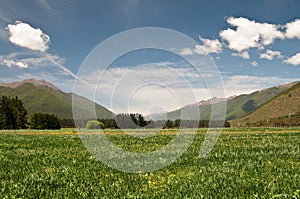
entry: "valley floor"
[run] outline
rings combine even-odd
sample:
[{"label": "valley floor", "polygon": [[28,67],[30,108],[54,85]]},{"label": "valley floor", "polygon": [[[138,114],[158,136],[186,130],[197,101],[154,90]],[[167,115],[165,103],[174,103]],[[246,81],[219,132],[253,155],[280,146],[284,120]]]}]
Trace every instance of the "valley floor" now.
[{"label": "valley floor", "polygon": [[60,130],[35,130],[31,129],[15,130],[0,130],[0,134],[9,134],[32,135],[76,135],[88,133],[97,133],[102,132],[108,135],[111,134],[144,134],[148,134],[146,133],[153,134],[169,134],[186,133],[201,134],[205,134],[209,132],[216,132],[220,134],[246,134],[269,133],[291,133],[296,132],[294,133],[300,132],[300,127],[280,128],[273,127],[269,128],[251,127],[253,128],[231,128],[213,129],[213,128],[208,131],[208,128],[191,129],[187,128],[179,129],[176,128],[172,129],[116,129],[92,130],[83,129],[69,128],[63,128]]},{"label": "valley floor", "polygon": [[[210,154],[205,158],[199,158],[199,152],[205,136],[206,129],[200,129],[191,145],[185,153],[173,163],[166,167],[153,172],[141,173],[127,173],[113,169],[100,162],[89,153],[82,143],[75,129],[64,129],[60,131],[1,131],[0,136],[0,197],[5,198],[210,198],[300,198],[300,128],[282,129],[236,129],[230,128],[223,131]],[[106,135],[115,145],[127,150],[137,152],[153,151],[163,147],[171,141],[174,136],[176,130],[167,130],[160,134],[143,139],[123,134],[115,130],[107,130]],[[193,132],[188,128],[185,132]]]}]

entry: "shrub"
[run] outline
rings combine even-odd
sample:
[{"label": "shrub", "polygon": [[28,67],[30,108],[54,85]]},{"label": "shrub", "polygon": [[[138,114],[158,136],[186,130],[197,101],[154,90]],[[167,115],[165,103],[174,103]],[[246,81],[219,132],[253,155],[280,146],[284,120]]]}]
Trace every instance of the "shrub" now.
[{"label": "shrub", "polygon": [[88,129],[103,129],[104,128],[104,124],[103,123],[96,120],[91,120],[87,122],[86,127]]}]

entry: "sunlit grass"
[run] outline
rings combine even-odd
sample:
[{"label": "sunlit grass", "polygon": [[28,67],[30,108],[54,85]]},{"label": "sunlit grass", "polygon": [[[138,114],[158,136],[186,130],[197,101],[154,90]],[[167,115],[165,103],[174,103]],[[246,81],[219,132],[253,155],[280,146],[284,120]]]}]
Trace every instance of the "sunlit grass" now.
[{"label": "sunlit grass", "polygon": [[[120,198],[255,198],[300,198],[300,134],[299,129],[289,129],[290,133],[284,133],[271,129],[257,129],[248,132],[248,129],[230,130],[237,133],[226,133],[221,135],[211,154],[205,158],[199,158],[199,153],[205,134],[197,134],[193,143],[185,154],[174,163],[160,170],[149,173],[131,174],[118,171],[103,164],[90,155],[81,142],[76,133],[63,135],[63,132],[73,132],[74,129],[65,129],[55,134],[37,134],[26,134],[26,131],[20,133],[6,132],[0,134],[0,197],[5,198]],[[162,134],[147,138],[148,142],[137,141],[138,138],[127,135],[106,135],[122,148],[142,151],[151,150],[162,147],[167,144],[174,135]]]}]

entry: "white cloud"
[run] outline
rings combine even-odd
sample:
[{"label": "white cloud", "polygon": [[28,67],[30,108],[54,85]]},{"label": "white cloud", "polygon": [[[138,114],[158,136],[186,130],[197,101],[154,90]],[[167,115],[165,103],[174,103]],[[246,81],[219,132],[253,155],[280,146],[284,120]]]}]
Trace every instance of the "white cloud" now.
[{"label": "white cloud", "polygon": [[281,58],[283,57],[280,51],[276,51],[268,50],[264,53],[261,53],[260,56],[260,58],[265,59],[272,60],[276,57],[277,58]]},{"label": "white cloud", "polygon": [[250,56],[248,52],[246,51],[242,51],[244,52],[232,53],[233,56],[241,57],[245,59],[250,59]]},{"label": "white cloud", "polygon": [[4,55],[0,55],[0,65],[4,65],[9,67],[13,66],[17,66],[21,68],[40,68],[44,66],[53,66],[58,67],[61,71],[61,72],[74,78],[76,79],[79,78],[66,67],[63,65],[64,61],[64,59],[56,55],[54,55],[46,53],[24,54],[25,53],[10,53],[12,54]]},{"label": "white cloud", "polygon": [[196,45],[194,51],[198,54],[204,54],[217,53],[221,53],[222,51],[222,44],[218,41],[220,40],[214,39],[216,40],[205,39],[200,37],[199,39],[202,41],[203,45]]},{"label": "white cloud", "polygon": [[193,55],[194,53],[192,49],[190,48],[184,48],[180,50],[179,54],[182,55]]},{"label": "white cloud", "polygon": [[283,78],[275,76],[259,76],[239,75],[234,75],[232,76],[224,76],[224,85],[225,89],[226,97],[233,96],[233,95],[246,94],[250,93],[270,87],[292,82],[294,81],[298,81],[297,79],[293,79]]},{"label": "white cloud", "polygon": [[257,67],[258,65],[259,64],[255,61],[254,61],[250,64],[254,67]]},{"label": "white cloud", "polygon": [[4,59],[1,63],[0,61],[0,64],[3,64],[9,67],[14,66],[16,66],[20,68],[28,68],[28,65],[25,63],[21,61],[17,61]]},{"label": "white cloud", "polygon": [[290,64],[295,66],[300,65],[300,53],[298,53],[293,56],[283,61],[285,63]]},{"label": "white cloud", "polygon": [[165,110],[170,111],[188,104],[194,103],[202,99],[206,99],[211,98],[211,94],[207,88],[204,78],[210,80],[210,86],[217,80],[216,75],[208,72],[204,74],[200,74],[192,67],[183,66],[185,62],[165,62],[161,63],[151,63],[135,66],[111,67],[105,70],[104,69],[92,72],[85,71],[80,77],[94,86],[89,87],[84,84],[78,86],[75,90],[76,93],[99,102],[115,112],[139,112],[145,114],[149,114],[154,106],[158,105]]},{"label": "white cloud", "polygon": [[11,53],[13,54],[5,55],[0,55],[0,65],[5,65],[3,66],[11,67],[15,66],[21,68],[27,68],[29,67],[27,63],[24,62],[17,59],[16,58],[17,54],[15,53]]},{"label": "white cloud", "polygon": [[235,18],[230,16],[227,20],[227,24],[228,23],[236,28],[236,30],[229,28],[225,30],[220,31],[220,37],[224,40],[228,42],[229,48],[233,50],[240,51],[246,50],[250,48],[257,48],[262,49],[264,46],[269,45],[277,38],[284,39],[284,34],[278,30],[279,26],[274,24],[264,23],[260,23],[243,17]]},{"label": "white cloud", "polygon": [[206,39],[199,37],[199,38],[203,44],[204,45],[195,45],[195,47],[193,48],[184,48],[180,50],[179,54],[183,55],[187,55],[200,54],[207,55],[211,53],[216,53],[218,54],[222,52],[222,45],[219,40],[215,39],[215,40]]},{"label": "white cloud", "polygon": [[300,19],[297,19],[292,22],[288,23],[285,25],[286,29],[285,36],[288,38],[293,39],[291,38],[296,38],[300,39]]},{"label": "white cloud", "polygon": [[9,24],[6,29],[8,30],[10,35],[9,40],[12,43],[19,46],[27,48],[33,50],[41,51],[42,52],[46,51],[49,47],[50,42],[50,38],[47,34],[43,33],[41,29],[38,28],[36,29],[32,27],[28,24],[20,21],[16,21],[15,24]]},{"label": "white cloud", "polygon": [[47,53],[42,53],[37,52],[28,54],[22,53],[13,53],[6,55],[0,55],[0,65],[9,66],[7,67],[16,66],[22,68],[34,68],[36,69],[41,68],[45,66],[49,66],[53,68],[57,67],[59,69],[59,73],[66,76],[69,76],[88,85],[88,81],[85,81],[81,79],[75,74],[71,71],[65,66],[63,65],[64,63],[64,59],[56,55],[54,55]]},{"label": "white cloud", "polygon": [[20,67],[21,68],[38,67],[49,66],[53,65],[53,61],[54,62],[58,64],[63,64],[64,60],[60,57],[56,55],[53,55],[45,53],[28,54],[22,53],[10,53],[12,54],[4,55],[0,55],[0,65],[4,65],[9,67],[14,66]]}]

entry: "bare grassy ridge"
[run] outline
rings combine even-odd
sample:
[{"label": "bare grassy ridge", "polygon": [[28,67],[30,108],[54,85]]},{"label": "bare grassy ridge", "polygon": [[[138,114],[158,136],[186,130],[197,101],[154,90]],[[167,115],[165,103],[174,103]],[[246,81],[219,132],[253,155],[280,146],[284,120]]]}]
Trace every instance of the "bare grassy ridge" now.
[{"label": "bare grassy ridge", "polygon": [[[300,192],[300,137],[300,129],[291,129],[290,133],[281,133],[284,129],[279,130],[265,129],[232,129],[226,134],[221,135],[210,156],[204,159],[197,157],[205,134],[197,134],[193,143],[185,154],[174,163],[160,170],[149,173],[133,174],[121,172],[110,168],[94,159],[85,148],[76,134],[63,135],[56,131],[51,135],[36,135],[28,134],[24,131],[12,133],[8,131],[0,134],[0,194],[2,198],[211,198],[300,198]],[[154,150],[167,144],[174,135],[162,134],[140,141],[127,135],[111,134],[108,138],[121,148],[135,151]]]},{"label": "bare grassy ridge", "polygon": [[294,86],[286,91],[282,94],[276,97],[270,101],[259,108],[255,111],[244,117],[236,120],[231,121],[230,124],[233,126],[238,126],[239,123],[241,127],[242,126],[246,126],[248,125],[252,126],[256,124],[255,123],[261,122],[262,124],[269,120],[276,119],[280,122],[280,118],[283,120],[288,120],[285,118],[292,118],[290,119],[296,118],[299,124],[299,118],[294,116],[300,113],[300,83],[299,83]]},{"label": "bare grassy ridge", "polygon": [[[227,99],[226,108],[226,120],[231,120],[235,119],[240,118],[252,112],[270,100],[284,92],[297,84],[299,82],[292,82],[290,83],[269,88],[268,88],[248,94],[244,94]],[[199,103],[188,105],[177,110],[168,113],[168,118],[173,120],[180,118],[182,109],[188,112],[195,113],[194,109],[199,107],[201,119],[205,120],[211,118],[211,105],[212,101],[208,100],[199,104]],[[223,110],[218,107],[222,106],[222,102],[220,103],[216,102],[214,109],[216,110],[215,114],[222,114],[218,113],[218,109]],[[193,118],[197,118],[197,115],[190,115],[185,119]],[[164,115],[156,115],[159,120]],[[223,99],[218,99],[221,100]],[[223,101],[224,103],[224,98]]]}]

